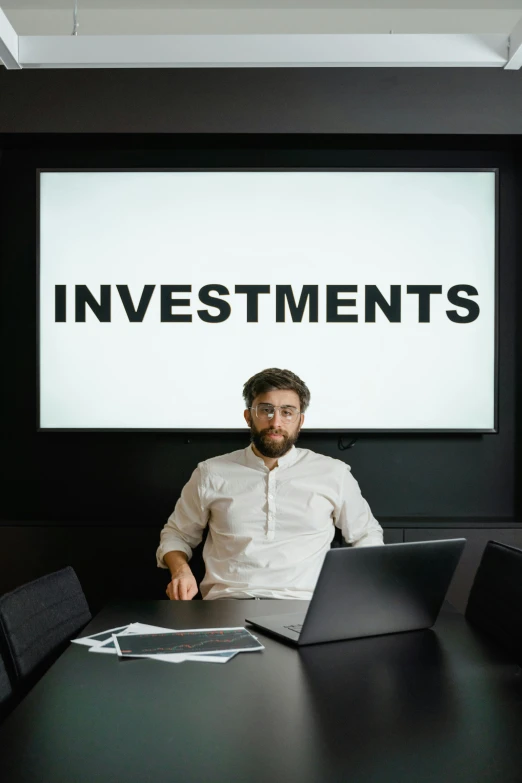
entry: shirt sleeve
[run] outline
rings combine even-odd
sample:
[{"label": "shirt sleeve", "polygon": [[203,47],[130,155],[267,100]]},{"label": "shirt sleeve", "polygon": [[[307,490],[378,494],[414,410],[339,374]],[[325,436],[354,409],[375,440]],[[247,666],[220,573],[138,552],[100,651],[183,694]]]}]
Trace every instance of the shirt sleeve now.
[{"label": "shirt sleeve", "polygon": [[204,500],[204,466],[200,464],[194,471],[189,481],[184,487],[173,512],[168,519],[160,534],[160,544],[156,553],[157,565],[161,568],[167,568],[163,556],[170,551],[180,551],[185,553],[190,561],[192,554],[192,550],[201,542],[204,530],[208,522],[209,512]]},{"label": "shirt sleeve", "polygon": [[383,531],[380,525],[373,515],[367,502],[362,495],[358,483],[352,475],[347,465],[342,484],[340,507],[335,524],[341,531],[346,542],[356,547],[383,545]]}]

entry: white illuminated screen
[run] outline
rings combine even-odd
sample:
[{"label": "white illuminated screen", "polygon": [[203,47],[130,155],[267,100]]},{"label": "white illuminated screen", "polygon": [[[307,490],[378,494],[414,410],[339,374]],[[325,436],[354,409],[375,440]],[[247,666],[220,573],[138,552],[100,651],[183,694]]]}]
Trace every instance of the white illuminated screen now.
[{"label": "white illuminated screen", "polygon": [[[290,369],[305,381],[312,393],[304,428],[341,431],[378,430],[492,431],[495,422],[495,171],[228,171],[40,172],[40,429],[244,429],[242,387],[250,376],[270,366]],[[110,320],[101,321],[87,302],[84,323],[74,301],[82,285],[101,303],[103,285],[110,298]],[[217,283],[229,292],[209,294],[231,305],[228,317],[220,322],[205,322],[197,312],[219,317],[221,310],[200,301],[199,289]],[[314,286],[302,312],[293,314],[282,289],[285,322],[277,321],[277,286],[290,286],[297,306],[304,286]],[[141,321],[130,321],[117,286],[126,286],[136,309],[147,284],[155,287]],[[270,292],[258,295],[258,321],[247,320],[247,294],[235,292],[236,286],[270,286]],[[372,323],[365,300],[373,285],[388,303],[395,285],[395,320],[377,303]],[[420,321],[421,294],[406,291],[408,286],[440,286],[441,293],[429,293],[429,321]],[[165,298],[190,300],[188,305],[162,304],[161,286],[191,286],[190,293],[165,293]],[[356,292],[338,292],[328,311],[327,286],[357,286]],[[192,316],[185,323],[165,320],[170,314]],[[317,322],[312,317],[314,290],[317,296]],[[456,323],[447,312],[472,320]],[[357,316],[355,321],[333,320],[344,315]],[[462,293],[461,286],[471,286],[477,294]]]}]

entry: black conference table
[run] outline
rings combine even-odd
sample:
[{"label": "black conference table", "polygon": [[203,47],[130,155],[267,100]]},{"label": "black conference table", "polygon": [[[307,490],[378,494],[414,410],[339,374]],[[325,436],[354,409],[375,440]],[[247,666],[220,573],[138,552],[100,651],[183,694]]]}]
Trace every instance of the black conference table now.
[{"label": "black conference table", "polygon": [[[522,673],[510,657],[471,629],[461,615],[445,607],[433,630],[318,645],[297,649],[254,630],[265,646],[264,652],[242,653],[225,664],[187,662],[178,664],[89,653],[87,648],[72,644],[9,717],[0,730],[0,779],[5,783],[236,783],[299,781],[303,783],[463,783],[520,783],[522,779]],[[93,620],[82,635],[136,621],[178,629],[244,625],[244,617],[303,609],[302,601],[219,601],[117,603],[110,605]]]}]

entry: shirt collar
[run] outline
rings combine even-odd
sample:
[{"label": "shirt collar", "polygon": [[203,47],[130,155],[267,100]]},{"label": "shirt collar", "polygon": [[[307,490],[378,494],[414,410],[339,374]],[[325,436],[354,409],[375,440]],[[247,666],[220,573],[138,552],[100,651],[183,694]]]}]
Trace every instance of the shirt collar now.
[{"label": "shirt collar", "polygon": [[[252,449],[252,443],[245,450],[245,461],[248,466],[259,468],[267,468],[262,458],[257,456]],[[284,455],[278,459],[278,467],[283,468],[289,467],[291,465],[297,460],[297,449],[293,445],[290,450]]]}]

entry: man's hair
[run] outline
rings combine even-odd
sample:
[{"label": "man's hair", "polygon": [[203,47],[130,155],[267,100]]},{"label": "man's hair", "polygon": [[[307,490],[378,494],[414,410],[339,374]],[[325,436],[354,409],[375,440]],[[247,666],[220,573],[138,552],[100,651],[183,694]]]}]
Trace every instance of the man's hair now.
[{"label": "man's hair", "polygon": [[270,368],[262,371],[253,376],[244,384],[243,391],[244,400],[247,408],[251,407],[254,400],[257,396],[266,392],[276,390],[292,390],[298,394],[300,402],[300,408],[301,412],[305,412],[310,402],[310,392],[304,381],[290,371],[276,368]]}]

